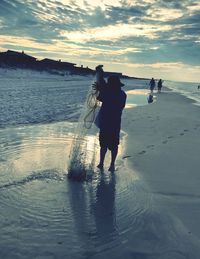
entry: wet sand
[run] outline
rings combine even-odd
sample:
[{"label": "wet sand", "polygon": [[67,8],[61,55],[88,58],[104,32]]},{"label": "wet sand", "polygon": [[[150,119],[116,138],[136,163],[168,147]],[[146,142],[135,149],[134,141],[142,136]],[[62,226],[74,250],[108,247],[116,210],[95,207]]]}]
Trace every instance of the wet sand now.
[{"label": "wet sand", "polygon": [[[124,255],[131,259],[129,251],[129,236],[132,235],[132,230],[138,229],[134,235],[136,240],[144,240],[138,234],[147,222],[146,214],[148,211],[150,202],[147,193],[142,191],[136,175],[128,170],[124,165],[121,152],[117,165],[117,171],[113,174],[107,171],[108,161],[106,163],[105,171],[99,171],[95,168],[89,180],[82,182],[68,180],[67,171],[68,157],[73,134],[72,123],[62,122],[51,124],[1,128],[2,141],[1,146],[1,164],[0,168],[1,178],[0,191],[1,195],[0,206],[0,258],[103,258],[119,258]],[[148,253],[143,251],[144,244],[136,251],[132,251],[133,254],[138,254]],[[153,254],[154,246],[147,249]],[[93,151],[98,150],[98,145]],[[97,139],[96,135],[92,136]],[[149,246],[148,242],[145,246]]]},{"label": "wet sand", "polygon": [[[183,238],[178,242],[192,241],[196,248],[200,250],[200,228],[199,224],[200,212],[200,191],[199,186],[200,182],[199,167],[200,128],[199,113],[200,107],[195,105],[193,101],[181,95],[171,92],[164,92],[160,94],[156,94],[158,101],[146,106],[139,106],[133,109],[128,109],[124,111],[123,127],[128,134],[126,142],[127,146],[124,156],[125,156],[128,164],[136,173],[143,183],[144,182],[158,209],[162,211],[162,214],[167,215],[176,222],[175,227],[185,233]],[[198,250],[195,255],[191,255],[187,258],[199,258],[200,254]]]}]

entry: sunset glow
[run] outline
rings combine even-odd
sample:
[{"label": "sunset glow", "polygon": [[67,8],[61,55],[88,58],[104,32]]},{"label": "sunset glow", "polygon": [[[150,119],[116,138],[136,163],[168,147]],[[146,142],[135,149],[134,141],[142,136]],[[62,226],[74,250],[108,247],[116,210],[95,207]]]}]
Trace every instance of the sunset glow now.
[{"label": "sunset glow", "polygon": [[142,1],[136,0],[115,1],[103,0],[90,1],[76,0],[64,0],[52,1],[43,0],[39,1],[27,0],[2,0],[0,3],[0,32],[0,52],[9,49],[20,51],[24,50],[27,54],[32,55],[39,59],[47,57],[75,63],[79,65],[89,66],[93,68],[100,63],[104,64],[105,70],[112,71],[118,71],[128,75],[140,77],[163,77],[167,79],[190,81],[200,81],[199,66],[200,68],[200,38],[199,29],[200,13],[199,15],[200,5],[197,0],[175,1],[147,0]]}]

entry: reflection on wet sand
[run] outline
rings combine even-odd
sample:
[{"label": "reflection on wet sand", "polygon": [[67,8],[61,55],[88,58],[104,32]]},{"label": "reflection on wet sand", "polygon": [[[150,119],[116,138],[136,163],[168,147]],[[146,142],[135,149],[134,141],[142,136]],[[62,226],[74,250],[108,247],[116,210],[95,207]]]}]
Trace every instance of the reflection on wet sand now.
[{"label": "reflection on wet sand", "polygon": [[115,174],[106,174],[103,172],[96,172],[94,178],[91,182],[81,183],[70,181],[69,180],[67,184],[70,191],[69,193],[70,203],[71,208],[73,217],[74,228],[76,229],[78,240],[77,241],[82,251],[86,255],[94,255],[99,253],[105,250],[108,250],[112,247],[116,247],[118,240],[118,236],[116,223],[115,200]]},{"label": "reflection on wet sand", "polygon": [[49,125],[25,126],[17,128],[9,128],[0,130],[1,139],[0,144],[1,148],[0,151],[0,155],[3,159],[0,164],[0,173],[2,177],[1,182],[6,184],[18,180],[22,181],[22,177],[26,178],[34,173],[50,170],[54,169],[63,173],[66,173],[67,163],[67,157],[69,153],[69,146],[71,142],[72,138],[70,131],[71,127],[71,123],[57,123]]},{"label": "reflection on wet sand", "polygon": [[107,243],[111,242],[115,239],[116,239],[117,232],[116,219],[115,198],[115,187],[116,183],[115,179],[115,175],[116,174],[112,173],[108,176],[101,172],[100,175],[96,190],[96,196],[93,204],[91,204],[92,214],[93,214],[96,228],[96,234],[97,242],[103,243]]},{"label": "reflection on wet sand", "polygon": [[127,100],[125,108],[127,109],[136,107],[137,106],[146,105],[148,104],[147,101],[148,90],[140,89],[136,89],[134,90],[130,90],[126,92],[127,94]]},{"label": "reflection on wet sand", "polygon": [[[167,215],[154,211],[152,205],[152,196],[145,189],[143,183],[135,172],[124,166],[123,159],[118,165],[118,169],[115,173],[103,172],[92,170],[91,178],[83,182],[73,182],[66,177],[67,153],[72,139],[70,133],[70,125],[61,123],[52,125],[40,125],[18,129],[6,129],[1,131],[2,140],[0,153],[4,159],[0,165],[1,184],[0,189],[1,196],[0,205],[0,227],[1,231],[0,240],[0,257],[6,259],[23,257],[25,252],[27,258],[44,258],[48,257],[55,258],[90,258],[94,259],[105,258],[137,258],[144,259],[151,258],[155,259],[162,258],[185,258],[192,247],[183,233],[176,227],[177,223],[170,219]],[[87,147],[89,157],[94,143],[91,137]]]}]

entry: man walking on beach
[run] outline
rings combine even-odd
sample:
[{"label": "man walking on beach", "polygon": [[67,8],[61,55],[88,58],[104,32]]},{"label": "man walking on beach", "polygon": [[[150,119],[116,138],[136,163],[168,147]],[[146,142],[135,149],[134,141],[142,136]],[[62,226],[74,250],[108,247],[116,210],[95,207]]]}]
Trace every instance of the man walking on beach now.
[{"label": "man walking on beach", "polygon": [[100,162],[97,168],[103,169],[105,156],[108,148],[111,152],[111,161],[110,166],[108,170],[111,171],[115,171],[115,161],[118,153],[119,137],[121,125],[121,120],[122,110],[124,109],[126,101],[126,94],[121,88],[124,84],[121,83],[119,77],[115,76],[110,76],[106,85],[100,92],[99,96],[96,98],[103,103],[102,104],[99,114],[99,125],[100,131],[99,135],[100,149]]},{"label": "man walking on beach", "polygon": [[155,87],[155,82],[154,78],[152,78],[149,83],[150,87],[151,94],[153,94],[153,91]]},{"label": "man walking on beach", "polygon": [[162,88],[162,84],[163,82],[161,78],[158,82],[157,87],[158,89],[158,93],[160,93]]}]

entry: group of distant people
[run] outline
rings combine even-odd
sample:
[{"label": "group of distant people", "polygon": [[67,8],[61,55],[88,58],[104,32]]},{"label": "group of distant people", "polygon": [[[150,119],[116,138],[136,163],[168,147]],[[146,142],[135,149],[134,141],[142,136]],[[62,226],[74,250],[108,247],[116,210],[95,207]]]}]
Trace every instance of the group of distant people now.
[{"label": "group of distant people", "polygon": [[[153,78],[152,78],[149,83],[151,93],[153,94],[153,91],[156,85],[155,79]],[[160,93],[163,85],[161,84],[163,84],[163,80],[161,79],[160,78],[157,84],[158,93]]]},{"label": "group of distant people", "polygon": [[[155,79],[153,78],[152,78],[149,83],[150,89],[150,93],[147,99],[148,101],[148,103],[152,103],[153,101],[153,92],[156,85]],[[158,93],[161,93],[162,85],[163,87],[162,83],[163,85],[163,80],[161,79],[160,78],[157,84]]]}]

